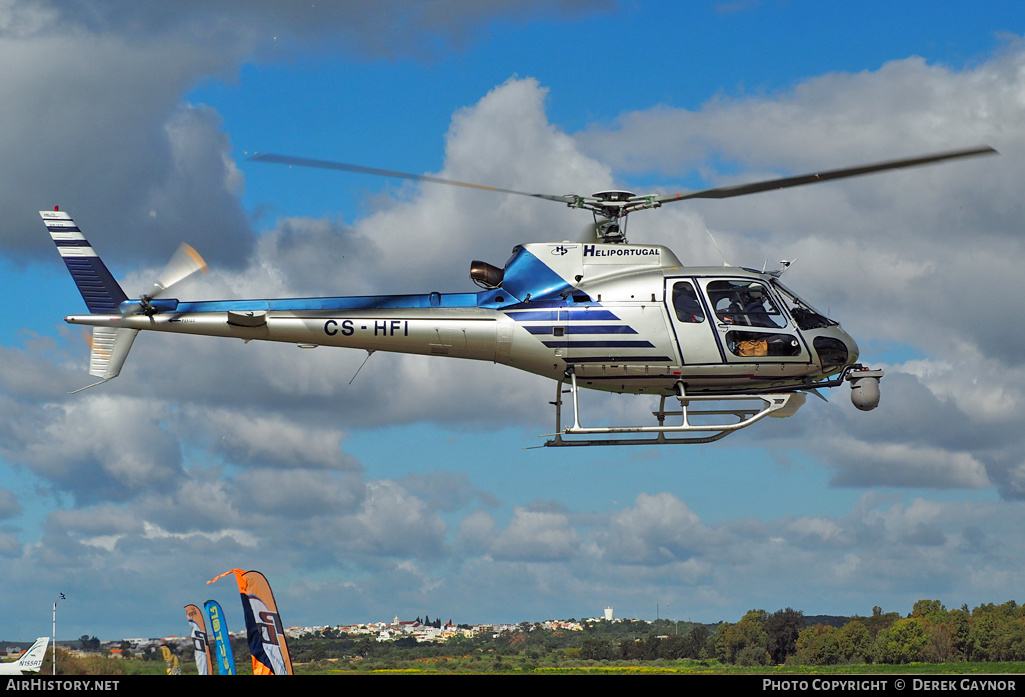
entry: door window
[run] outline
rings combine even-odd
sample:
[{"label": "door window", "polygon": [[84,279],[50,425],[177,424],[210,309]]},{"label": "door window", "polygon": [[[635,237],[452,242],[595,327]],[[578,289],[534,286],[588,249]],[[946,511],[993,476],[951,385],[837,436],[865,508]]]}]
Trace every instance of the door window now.
[{"label": "door window", "polygon": [[773,302],[763,284],[744,280],[720,280],[709,282],[706,287],[709,298],[717,318],[724,323],[739,326],[774,328],[782,328],[786,326],[786,321]]},{"label": "door window", "polygon": [[704,322],[704,311],[699,301],[694,288],[690,282],[686,281],[675,282],[672,291],[672,301],[674,310],[679,321],[689,323],[699,323]]}]

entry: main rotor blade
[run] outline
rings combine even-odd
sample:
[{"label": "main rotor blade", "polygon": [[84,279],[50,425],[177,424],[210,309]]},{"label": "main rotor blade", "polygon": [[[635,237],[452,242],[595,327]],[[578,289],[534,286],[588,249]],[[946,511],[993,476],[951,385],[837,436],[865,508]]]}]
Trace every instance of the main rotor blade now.
[{"label": "main rotor blade", "polygon": [[888,161],[810,174],[801,175],[739,185],[720,187],[705,190],[647,197],[660,204],[673,201],[699,198],[720,199],[786,188],[863,175],[887,170],[914,167],[954,159],[986,155],[1000,154],[993,148],[986,145],[975,148],[939,153],[912,158]]},{"label": "main rotor blade", "polygon": [[569,204],[577,201],[579,197],[572,195],[560,196],[525,192],[435,177],[337,162],[267,153],[257,153],[247,159],[253,161],[352,172],[380,176],[456,186],[518,195],[555,201]]}]

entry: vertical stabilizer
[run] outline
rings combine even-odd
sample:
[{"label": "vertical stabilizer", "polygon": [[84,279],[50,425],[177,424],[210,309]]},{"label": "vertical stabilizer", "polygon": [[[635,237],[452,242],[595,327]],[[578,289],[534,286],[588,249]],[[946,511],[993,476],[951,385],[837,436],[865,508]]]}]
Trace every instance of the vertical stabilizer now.
[{"label": "vertical stabilizer", "polygon": [[22,671],[29,672],[40,672],[49,641],[49,637],[39,637],[33,645],[18,661],[18,666]]},{"label": "vertical stabilizer", "polygon": [[109,380],[118,376],[139,330],[128,328],[104,327],[97,326],[92,328],[92,335],[89,341],[91,352],[89,374],[104,380]]},{"label": "vertical stabilizer", "polygon": [[66,212],[56,210],[39,212],[59,252],[81,293],[91,314],[119,314],[119,305],[128,298],[72,219]]},{"label": "vertical stabilizer", "polygon": [[49,637],[40,637],[35,642],[17,661],[11,662],[0,663],[0,675],[8,676],[17,675],[23,675],[40,672],[49,642]]},{"label": "vertical stabilizer", "polygon": [[[121,315],[120,305],[128,298],[68,213],[56,210],[39,212],[57,248],[91,313],[105,315]],[[119,327],[96,326],[87,340],[91,349],[89,374],[107,381],[118,376],[139,330]]]}]

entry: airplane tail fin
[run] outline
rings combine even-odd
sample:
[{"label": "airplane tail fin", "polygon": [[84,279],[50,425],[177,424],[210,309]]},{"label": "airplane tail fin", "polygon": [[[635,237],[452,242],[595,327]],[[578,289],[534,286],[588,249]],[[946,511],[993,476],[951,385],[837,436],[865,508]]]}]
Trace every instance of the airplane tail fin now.
[{"label": "airplane tail fin", "polygon": [[39,637],[29,649],[16,663],[19,669],[24,672],[40,672],[49,642],[49,637]]},{"label": "airplane tail fin", "polygon": [[59,252],[81,293],[91,314],[119,314],[119,305],[128,298],[70,216],[66,212],[56,210],[39,212]]}]

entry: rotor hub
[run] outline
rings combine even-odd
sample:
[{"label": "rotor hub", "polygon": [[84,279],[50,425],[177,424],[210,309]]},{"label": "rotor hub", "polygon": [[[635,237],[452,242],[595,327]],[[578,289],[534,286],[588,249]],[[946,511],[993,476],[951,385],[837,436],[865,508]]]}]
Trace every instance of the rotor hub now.
[{"label": "rotor hub", "polygon": [[593,214],[596,236],[606,243],[626,243],[625,229],[627,212],[626,208],[637,196],[632,192],[621,190],[608,190],[594,193],[587,200],[587,205],[583,206],[591,210]]}]

